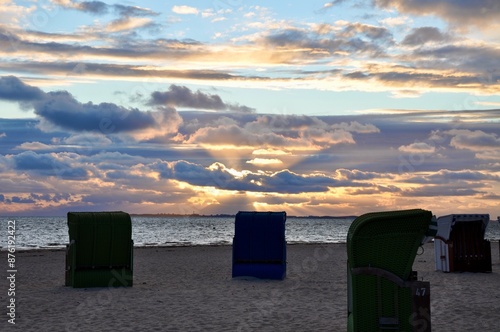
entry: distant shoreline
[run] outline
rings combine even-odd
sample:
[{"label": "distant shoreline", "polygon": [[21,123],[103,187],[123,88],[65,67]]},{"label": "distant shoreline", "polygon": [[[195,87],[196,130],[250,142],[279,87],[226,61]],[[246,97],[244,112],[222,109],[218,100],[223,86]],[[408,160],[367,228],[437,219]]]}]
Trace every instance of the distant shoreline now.
[{"label": "distant shoreline", "polygon": [[[128,213],[132,217],[170,217],[179,218],[183,217],[187,218],[191,217],[204,218],[234,218],[236,214],[214,214],[210,215],[198,214],[176,214],[166,213],[148,214],[144,214]],[[311,219],[354,219],[358,216],[316,216],[312,215],[306,216],[299,216],[287,215],[288,218]],[[0,215],[0,218],[11,218],[9,219],[18,218],[66,218],[66,215]]]},{"label": "distant shoreline", "polygon": [[[173,214],[169,213],[147,214],[132,214],[131,212],[130,216],[135,217],[169,217],[188,218],[192,217],[203,218],[233,218],[237,215],[233,214],[213,214],[209,215],[197,214]],[[306,216],[295,216],[287,215],[288,218],[318,219],[354,219],[358,216],[312,216],[314,215]]]}]

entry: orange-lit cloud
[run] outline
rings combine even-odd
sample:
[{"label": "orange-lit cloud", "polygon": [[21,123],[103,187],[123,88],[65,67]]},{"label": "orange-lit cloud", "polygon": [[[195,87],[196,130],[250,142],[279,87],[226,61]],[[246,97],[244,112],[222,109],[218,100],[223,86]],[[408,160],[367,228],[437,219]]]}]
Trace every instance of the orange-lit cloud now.
[{"label": "orange-lit cloud", "polygon": [[[475,209],[498,215],[500,198],[499,109],[481,109],[498,106],[500,83],[498,68],[497,6],[486,0],[476,1],[469,11],[465,1],[378,1],[353,4],[342,0],[287,5],[286,15],[281,3],[268,8],[241,2],[221,6],[212,3],[162,6],[150,1],[151,8],[94,1],[3,2],[0,11],[0,102],[6,118],[0,118],[0,210],[7,214],[60,215],[69,209],[95,210],[111,206],[133,212],[232,213],[240,209],[285,210],[290,214],[307,215],[357,214],[377,210],[422,207],[441,215]],[[59,15],[69,15],[63,28]],[[334,15],[342,11],[342,21]],[[9,111],[23,115],[21,120]]]}]

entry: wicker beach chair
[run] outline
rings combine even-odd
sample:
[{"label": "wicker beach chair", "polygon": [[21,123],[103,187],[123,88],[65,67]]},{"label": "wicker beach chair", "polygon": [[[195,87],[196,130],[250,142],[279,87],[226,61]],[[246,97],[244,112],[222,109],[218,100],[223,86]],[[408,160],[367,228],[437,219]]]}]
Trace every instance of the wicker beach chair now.
[{"label": "wicker beach chair", "polygon": [[429,282],[417,281],[417,273],[411,269],[418,249],[422,242],[429,235],[429,228],[433,213],[423,210],[415,209],[399,211],[372,213],[365,214],[355,219],[349,229],[347,239],[348,269],[348,331],[430,331],[431,326],[430,315],[430,287]]},{"label": "wicker beach chair", "polygon": [[489,214],[452,214],[437,218],[438,231],[434,241],[435,253],[435,264],[436,270],[440,270],[446,272],[492,272],[491,244],[489,240],[485,239],[485,234],[490,218]]},{"label": "wicker beach chair", "polygon": [[131,219],[129,214],[122,212],[69,212],[67,215],[70,241],[66,251],[66,274],[65,282],[66,286],[81,287],[102,287],[133,286],[133,247]]},{"label": "wicker beach chair", "polygon": [[266,279],[284,279],[286,275],[286,247],[285,232],[286,212],[249,212],[241,211],[237,213],[235,220],[235,234],[233,240],[232,277],[248,276]]}]

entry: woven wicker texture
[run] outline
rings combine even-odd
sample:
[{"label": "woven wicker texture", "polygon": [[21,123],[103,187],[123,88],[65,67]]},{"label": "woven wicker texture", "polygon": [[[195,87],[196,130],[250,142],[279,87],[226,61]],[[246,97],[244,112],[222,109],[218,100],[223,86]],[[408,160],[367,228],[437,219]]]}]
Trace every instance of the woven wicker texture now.
[{"label": "woven wicker texture", "polygon": [[131,218],[126,212],[117,212],[69,212],[67,216],[68,222],[70,243],[67,255],[67,271],[66,284],[75,287],[132,286],[133,248]]},{"label": "woven wicker texture", "polygon": [[360,216],[353,221],[348,232],[347,243],[348,261],[349,301],[349,308],[348,331],[382,331],[386,330],[407,331],[412,331],[412,293],[411,288],[399,286],[383,277],[372,275],[351,275],[351,268],[369,267],[381,269],[390,272],[405,281],[410,280],[414,260],[418,249],[428,229],[432,216],[431,212],[419,209],[409,210],[371,213]]}]

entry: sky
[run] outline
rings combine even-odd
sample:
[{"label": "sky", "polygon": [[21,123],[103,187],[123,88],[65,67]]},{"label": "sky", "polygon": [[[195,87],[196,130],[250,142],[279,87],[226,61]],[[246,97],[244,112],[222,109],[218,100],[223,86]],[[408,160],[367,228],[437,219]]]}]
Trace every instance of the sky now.
[{"label": "sky", "polygon": [[257,1],[235,0],[192,1],[135,1],[0,0],[0,216],[61,216],[70,211],[98,211],[121,210],[131,213],[232,214],[242,210],[286,211],[288,215],[358,215],[371,212],[420,208],[432,211],[437,216],[455,213],[489,213],[492,220],[500,215],[500,2],[496,0],[459,0]]}]

